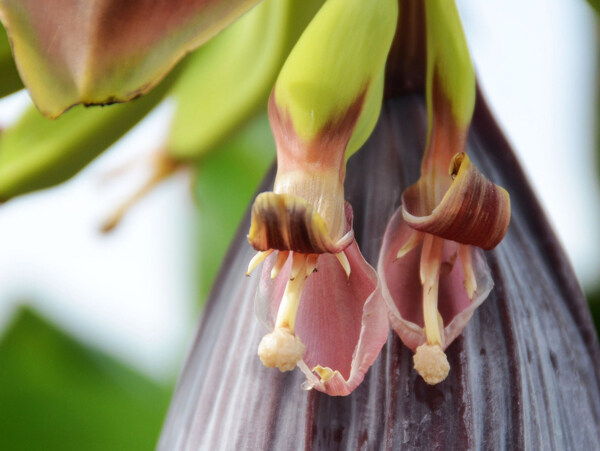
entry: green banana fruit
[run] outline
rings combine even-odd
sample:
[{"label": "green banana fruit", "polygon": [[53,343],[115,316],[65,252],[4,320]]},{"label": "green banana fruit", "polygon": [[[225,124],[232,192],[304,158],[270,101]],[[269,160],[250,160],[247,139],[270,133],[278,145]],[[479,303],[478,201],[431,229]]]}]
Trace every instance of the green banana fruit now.
[{"label": "green banana fruit", "polygon": [[194,160],[200,158],[216,146],[267,104],[267,98],[287,55],[308,23],[325,0],[265,0],[228,29],[191,55],[185,71],[174,86],[172,93],[176,100],[177,107],[166,146],[171,156],[179,160]]},{"label": "green banana fruit", "polygon": [[375,126],[381,107],[385,63],[397,24],[398,9],[397,0],[379,0],[372,2],[357,0],[330,0],[322,8],[307,28],[287,59],[279,75],[271,98],[270,113],[272,119],[276,111],[290,123],[293,129],[285,132],[295,134],[302,142],[316,145],[318,140],[327,138],[338,122],[340,129],[335,134],[348,134],[352,139],[346,153],[353,153],[364,143]]},{"label": "green banana fruit", "polygon": [[[77,106],[55,121],[48,120],[32,108],[15,124],[3,132],[0,138],[0,202],[25,193],[55,185],[71,177],[131,128],[169,92],[177,99],[177,108],[167,146],[173,159],[186,161],[198,159],[223,141],[267,104],[266,99],[289,50],[324,0],[266,0],[227,30],[190,56],[153,91],[128,104],[118,104],[102,108],[86,108]],[[7,39],[5,46],[0,40],[0,69],[5,54],[12,64]]]},{"label": "green banana fruit", "polygon": [[0,98],[24,88],[15,64],[12,55],[11,47],[8,37],[4,29],[0,24]]},{"label": "green banana fruit", "polygon": [[131,102],[103,107],[88,108],[81,106],[75,107],[56,120],[47,119],[33,106],[12,126],[3,131],[0,137],[0,202],[6,201],[16,196],[55,185],[69,179],[128,131],[132,127],[163,99],[179,72],[175,70],[156,88],[149,93]]}]

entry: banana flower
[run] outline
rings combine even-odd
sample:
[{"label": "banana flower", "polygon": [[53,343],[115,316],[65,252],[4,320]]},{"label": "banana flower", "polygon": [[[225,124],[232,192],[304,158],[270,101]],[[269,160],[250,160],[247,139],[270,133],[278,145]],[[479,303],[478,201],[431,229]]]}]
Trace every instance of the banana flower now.
[{"label": "banana flower", "polygon": [[332,395],[347,395],[360,383],[387,339],[388,321],[377,274],[361,255],[352,230],[352,208],[345,202],[343,185],[347,157],[360,147],[374,127],[381,106],[384,65],[396,27],[397,5],[396,0],[380,0],[373,2],[330,0],[322,8],[307,28],[288,58],[277,81],[270,100],[269,113],[277,148],[277,171],[273,191],[260,194],[253,205],[249,242],[259,252],[250,263],[248,273],[268,257],[263,268],[256,301],[256,312],[270,332],[261,341],[258,352],[264,365],[286,371],[298,366],[307,376],[304,388],[314,388]]},{"label": "banana flower", "polygon": [[508,193],[485,178],[471,162],[465,151],[467,134],[475,102],[475,77],[454,1],[428,0],[425,4],[427,55],[426,89],[428,112],[428,143],[421,167],[421,178],[402,193],[402,207],[395,213],[386,229],[378,267],[390,313],[391,324],[404,343],[415,352],[414,361],[415,368],[428,384],[437,384],[445,379],[450,367],[444,351],[463,330],[475,310],[490,293],[493,283],[482,249],[493,249],[506,234],[510,218],[510,203]]}]

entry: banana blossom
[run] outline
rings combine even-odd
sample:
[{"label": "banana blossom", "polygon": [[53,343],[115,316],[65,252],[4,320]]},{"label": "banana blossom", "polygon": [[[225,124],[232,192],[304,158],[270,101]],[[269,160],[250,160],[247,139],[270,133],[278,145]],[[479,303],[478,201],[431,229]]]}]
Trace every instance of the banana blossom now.
[{"label": "banana blossom", "polygon": [[467,134],[475,102],[475,77],[457,11],[453,3],[446,0],[428,0],[425,5],[427,50],[426,90],[429,120],[427,149],[423,158],[420,179],[402,193],[402,207],[397,210],[386,229],[378,266],[393,328],[404,343],[415,352],[414,367],[428,384],[436,384],[444,380],[450,368],[444,351],[463,330],[475,310],[490,293],[493,283],[482,249],[491,249],[498,245],[506,233],[510,218],[510,203],[508,193],[485,178],[472,163],[465,151]]},{"label": "banana blossom", "polygon": [[397,4],[395,0],[373,2],[330,0],[322,8],[305,31],[284,66],[271,96],[269,114],[277,149],[277,172],[273,191],[260,194],[253,205],[249,242],[259,252],[250,263],[249,272],[266,258],[256,299],[256,313],[270,331],[259,344],[258,354],[265,365],[287,371],[298,366],[307,376],[304,388],[314,388],[332,395],[347,395],[358,385],[386,342],[388,333],[387,313],[377,274],[361,255],[352,230],[352,209],[344,199],[344,181],[347,156],[361,145],[373,128],[381,105],[384,64],[396,26]]}]

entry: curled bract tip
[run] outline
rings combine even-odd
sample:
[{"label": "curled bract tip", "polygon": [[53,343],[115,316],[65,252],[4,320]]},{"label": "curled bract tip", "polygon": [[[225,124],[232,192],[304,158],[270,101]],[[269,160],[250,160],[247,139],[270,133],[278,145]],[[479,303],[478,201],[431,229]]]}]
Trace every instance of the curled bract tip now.
[{"label": "curled bract tip", "polygon": [[348,203],[346,207],[346,215],[349,223],[346,232],[339,240],[335,241],[331,238],[327,224],[312,205],[301,197],[289,194],[279,194],[271,192],[265,192],[256,197],[252,210],[251,225],[248,240],[253,247],[260,251],[267,251],[273,249],[298,252],[304,254],[339,253],[353,241],[354,237],[351,227],[352,210]]},{"label": "curled bract tip", "polygon": [[445,380],[449,372],[450,368],[446,355],[440,345],[431,345],[426,343],[417,347],[415,355],[413,357],[414,368],[428,385],[435,385]]},{"label": "curled bract tip", "polygon": [[427,193],[432,183],[427,175],[403,192],[403,218],[410,227],[416,230],[432,234],[446,239],[490,250],[500,243],[507,231],[510,220],[510,199],[506,190],[494,184],[482,175],[480,171],[472,164],[467,154],[462,152],[454,155],[450,164],[448,178],[449,187],[438,204],[430,211],[429,201],[431,197]]},{"label": "curled bract tip", "polygon": [[261,341],[258,348],[258,354],[263,364],[267,367],[272,368],[276,367],[282,372],[290,371],[294,369],[305,353],[306,347],[299,338],[292,333],[288,328],[276,327],[272,332],[264,336]]}]

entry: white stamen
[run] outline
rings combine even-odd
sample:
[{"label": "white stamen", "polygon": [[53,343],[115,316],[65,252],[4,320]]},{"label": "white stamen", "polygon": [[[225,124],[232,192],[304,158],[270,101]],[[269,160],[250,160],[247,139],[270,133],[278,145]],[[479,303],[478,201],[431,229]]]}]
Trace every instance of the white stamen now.
[{"label": "white stamen", "polygon": [[437,307],[438,303],[439,276],[444,240],[431,234],[426,234],[424,238],[420,264],[420,276],[423,287],[423,309],[424,327],[428,345],[441,345],[442,341]]},{"label": "white stamen", "polygon": [[465,278],[464,282],[464,286],[470,300],[472,301],[473,295],[477,288],[477,283],[473,268],[472,261],[471,247],[467,245],[462,245],[462,243],[459,247],[459,251],[464,274]]},{"label": "white stamen", "polygon": [[251,260],[249,263],[248,268],[246,275],[249,276],[251,272],[271,254],[271,253],[275,250],[271,249],[270,250],[258,252]]},{"label": "white stamen", "polygon": [[307,277],[311,275],[316,269],[317,262],[318,258],[318,254],[310,254],[307,259],[306,270],[306,275]]},{"label": "white stamen", "polygon": [[295,320],[301,296],[307,277],[305,276],[306,254],[300,254],[293,252],[293,268],[296,268],[297,276],[288,280],[279,308],[276,321],[276,327],[287,328],[294,334]]},{"label": "white stamen", "polygon": [[276,261],[272,269],[270,277],[272,279],[276,278],[279,273],[287,260],[289,253],[289,251],[279,251],[277,254]]},{"label": "white stamen", "polygon": [[293,251],[292,256],[292,268],[290,274],[290,280],[295,280],[302,271],[302,276],[306,276],[306,274],[303,270],[305,269],[307,261],[307,255],[298,253]]},{"label": "white stamen", "polygon": [[396,260],[403,257],[420,244],[423,240],[423,232],[413,231],[408,239],[402,246],[399,250],[396,256]]}]

